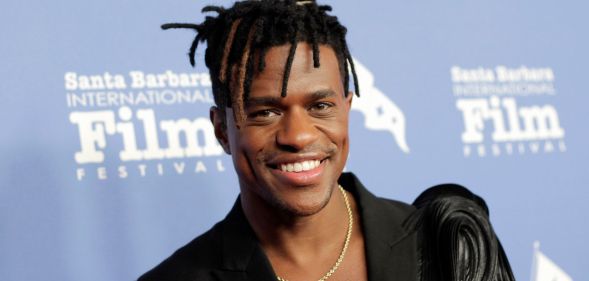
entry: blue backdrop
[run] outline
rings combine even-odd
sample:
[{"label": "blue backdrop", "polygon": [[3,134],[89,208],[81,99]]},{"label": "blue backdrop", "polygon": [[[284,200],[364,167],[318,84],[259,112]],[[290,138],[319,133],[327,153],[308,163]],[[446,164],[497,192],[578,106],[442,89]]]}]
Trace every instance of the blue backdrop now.
[{"label": "blue backdrop", "polygon": [[[194,35],[191,31],[160,31],[160,24],[173,21],[194,22],[204,19],[199,9],[210,3],[225,4],[229,1],[114,1],[7,1],[0,8],[0,77],[0,280],[132,280],[224,217],[239,192],[230,159],[221,153],[212,136],[207,114],[212,98],[200,48],[195,69],[190,68],[185,54]],[[533,241],[540,240],[543,252],[576,280],[583,280],[589,273],[587,216],[589,141],[586,76],[589,65],[588,5],[585,1],[381,1],[332,1],[334,12],[349,29],[349,45],[360,67],[362,97],[355,100],[350,123],[352,142],[347,170],[355,172],[375,194],[411,202],[425,187],[444,182],[460,182],[485,198],[491,209],[491,218],[519,280],[529,280]]]}]

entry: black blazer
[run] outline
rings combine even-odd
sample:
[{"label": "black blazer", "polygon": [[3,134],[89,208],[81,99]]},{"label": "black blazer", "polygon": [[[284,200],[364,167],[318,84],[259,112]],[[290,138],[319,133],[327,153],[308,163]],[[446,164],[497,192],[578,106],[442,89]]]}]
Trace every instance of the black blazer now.
[{"label": "black blazer", "polygon": [[[242,210],[239,198],[225,219],[218,223],[210,230],[181,248],[160,264],[139,278],[139,281],[223,281],[276,281],[276,275],[258,242]],[[343,173],[339,180],[340,184],[347,190],[351,192],[358,203],[362,227],[364,234],[368,276],[368,280],[379,281],[393,280],[406,281],[418,280],[417,245],[416,234],[405,230],[401,224],[414,211],[414,207],[400,202],[376,197],[367,190],[352,173]]]}]

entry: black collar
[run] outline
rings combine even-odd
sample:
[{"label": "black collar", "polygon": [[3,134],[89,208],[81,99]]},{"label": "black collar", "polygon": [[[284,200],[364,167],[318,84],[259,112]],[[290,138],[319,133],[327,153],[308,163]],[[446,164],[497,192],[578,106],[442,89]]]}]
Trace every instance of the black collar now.
[{"label": "black collar", "polygon": [[[248,276],[231,274],[231,278],[224,279],[220,278],[222,280],[243,280],[276,281],[275,274],[270,263],[259,244],[257,239],[243,212],[240,198],[238,198],[232,209],[224,221],[222,232],[222,270],[236,273],[239,272],[246,272]],[[227,276],[225,271],[222,276]]]},{"label": "black collar", "polygon": [[[364,236],[369,280],[417,280],[416,244],[415,235],[406,231],[401,225],[403,221],[413,209],[409,206],[399,202],[377,198],[365,188],[352,173],[343,173],[338,181],[346,190],[352,193],[358,205]],[[232,209],[225,219],[222,231],[222,269],[215,274],[222,280],[235,280],[276,281],[275,274],[272,268],[243,212],[239,197]]]},{"label": "black collar", "polygon": [[339,179],[339,183],[347,190],[351,192],[358,203],[364,237],[368,275],[368,280],[417,280],[417,251],[416,236],[414,232],[407,232],[402,226],[402,222],[414,211],[413,207],[397,201],[378,198],[367,190],[353,173],[343,173]]}]

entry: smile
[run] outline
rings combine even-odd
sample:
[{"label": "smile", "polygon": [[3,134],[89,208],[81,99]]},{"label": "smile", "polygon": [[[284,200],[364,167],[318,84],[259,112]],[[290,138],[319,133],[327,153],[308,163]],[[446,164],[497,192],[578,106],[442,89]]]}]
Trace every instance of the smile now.
[{"label": "smile", "polygon": [[280,169],[284,172],[295,172],[297,173],[311,170],[316,168],[321,164],[321,160],[309,160],[305,161],[292,163],[281,164],[279,165]]},{"label": "smile", "polygon": [[290,186],[306,186],[315,185],[321,182],[324,172],[325,167],[328,161],[327,158],[321,160],[317,159],[313,159],[287,160],[281,163],[270,165],[270,170],[273,175],[283,183]]}]

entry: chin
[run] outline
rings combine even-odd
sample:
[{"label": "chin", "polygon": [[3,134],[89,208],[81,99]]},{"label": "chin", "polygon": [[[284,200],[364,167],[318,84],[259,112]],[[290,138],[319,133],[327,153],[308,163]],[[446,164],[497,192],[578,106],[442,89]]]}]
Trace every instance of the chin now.
[{"label": "chin", "polygon": [[298,194],[294,194],[287,196],[278,196],[273,200],[276,204],[273,205],[281,210],[290,215],[297,216],[310,216],[319,213],[328,204],[333,192],[333,188],[329,188],[325,190],[306,192],[302,192]]}]

